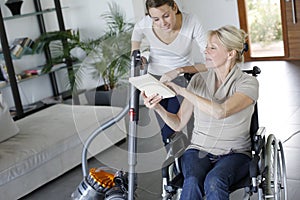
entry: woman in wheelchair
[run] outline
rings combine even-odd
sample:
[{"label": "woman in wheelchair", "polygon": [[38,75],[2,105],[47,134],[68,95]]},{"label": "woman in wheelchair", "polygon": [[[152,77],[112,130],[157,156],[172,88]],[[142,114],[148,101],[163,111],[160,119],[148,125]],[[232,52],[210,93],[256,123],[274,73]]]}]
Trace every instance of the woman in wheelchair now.
[{"label": "woman in wheelchair", "polygon": [[233,26],[225,26],[215,30],[209,31],[206,50],[205,49],[207,71],[198,73],[193,76],[187,88],[181,87],[171,82],[164,83],[174,90],[176,94],[184,97],[183,102],[177,114],[173,114],[165,110],[159,103],[162,99],[159,95],[146,96],[143,91],[142,94],[146,106],[155,110],[172,129],[179,131],[185,127],[193,113],[195,118],[191,142],[187,148],[181,159],[184,180],[181,197],[182,200],[191,200],[202,199],[205,195],[207,200],[217,200],[229,199],[229,188],[247,175],[251,152],[251,142],[249,132],[251,117],[254,110],[254,106],[258,98],[258,82],[256,78],[242,72],[238,65],[243,62],[243,54],[245,46],[246,33],[242,30],[238,29]]}]

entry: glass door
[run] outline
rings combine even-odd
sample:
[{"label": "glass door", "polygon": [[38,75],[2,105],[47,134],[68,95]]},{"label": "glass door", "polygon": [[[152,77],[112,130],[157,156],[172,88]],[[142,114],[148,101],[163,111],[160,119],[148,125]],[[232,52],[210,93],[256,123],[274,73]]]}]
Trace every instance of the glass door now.
[{"label": "glass door", "polygon": [[285,52],[283,36],[283,27],[281,11],[281,5],[280,0],[238,0],[241,26],[248,34],[249,51],[246,56],[246,60],[250,60],[272,58],[276,57],[279,58],[285,56]]},{"label": "glass door", "polygon": [[251,43],[250,56],[253,57],[273,57],[284,56],[284,46],[282,34],[282,24],[281,17],[280,0],[260,0],[262,1],[254,0],[247,0],[246,11],[248,14],[248,19],[247,23],[248,27],[249,39]]}]

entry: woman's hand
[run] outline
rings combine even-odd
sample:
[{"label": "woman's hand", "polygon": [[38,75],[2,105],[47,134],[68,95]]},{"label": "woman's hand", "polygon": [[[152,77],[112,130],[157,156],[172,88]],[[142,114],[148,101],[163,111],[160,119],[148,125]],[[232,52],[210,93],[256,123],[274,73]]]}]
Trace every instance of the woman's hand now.
[{"label": "woman's hand", "polygon": [[145,106],[149,108],[153,108],[157,106],[162,99],[162,97],[157,94],[154,94],[148,97],[146,95],[144,91],[143,90],[141,94],[144,100],[144,102]]},{"label": "woman's hand", "polygon": [[160,81],[164,83],[165,82],[169,82],[176,78],[180,73],[179,70],[175,69],[173,70],[172,70],[166,73],[161,76]]},{"label": "woman's hand", "polygon": [[141,70],[145,70],[147,65],[148,65],[148,61],[147,61],[146,57],[142,56],[141,59],[141,64],[142,64],[140,68]]}]

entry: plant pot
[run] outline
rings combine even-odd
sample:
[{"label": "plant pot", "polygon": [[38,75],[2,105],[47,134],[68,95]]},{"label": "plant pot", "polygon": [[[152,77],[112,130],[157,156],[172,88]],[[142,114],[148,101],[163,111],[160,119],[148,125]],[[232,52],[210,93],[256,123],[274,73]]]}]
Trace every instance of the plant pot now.
[{"label": "plant pot", "polygon": [[21,8],[23,1],[15,0],[8,0],[5,4],[9,9],[11,11],[12,15],[20,15],[21,13]]},{"label": "plant pot", "polygon": [[90,90],[89,90],[85,92],[85,96],[89,105],[102,105],[111,106],[124,107],[129,103],[128,90],[128,86],[123,86],[117,87],[112,90],[106,91],[101,90],[102,87],[100,85],[100,87]]},{"label": "plant pot", "polygon": [[110,106],[111,104],[111,99],[113,90],[108,90],[110,91],[96,91],[95,94],[95,105],[103,105]]},{"label": "plant pot", "polygon": [[97,105],[110,106],[111,104],[111,100],[112,92],[114,91],[110,90],[106,91],[102,90],[100,90],[96,88],[96,89],[89,90],[85,92],[85,95],[89,105]]}]

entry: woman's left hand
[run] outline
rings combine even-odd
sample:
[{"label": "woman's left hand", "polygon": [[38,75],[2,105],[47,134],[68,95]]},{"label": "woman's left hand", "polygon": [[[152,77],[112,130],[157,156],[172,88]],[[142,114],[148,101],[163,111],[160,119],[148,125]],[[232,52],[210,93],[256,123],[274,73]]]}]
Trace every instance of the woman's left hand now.
[{"label": "woman's left hand", "polygon": [[149,108],[153,108],[157,106],[162,99],[162,97],[157,94],[154,94],[148,97],[148,95],[147,97],[145,93],[143,90],[141,94],[144,100],[144,102],[145,106]]}]

